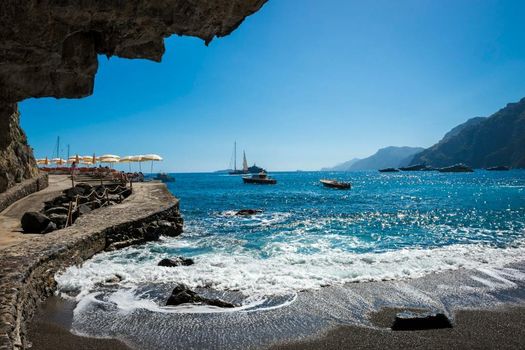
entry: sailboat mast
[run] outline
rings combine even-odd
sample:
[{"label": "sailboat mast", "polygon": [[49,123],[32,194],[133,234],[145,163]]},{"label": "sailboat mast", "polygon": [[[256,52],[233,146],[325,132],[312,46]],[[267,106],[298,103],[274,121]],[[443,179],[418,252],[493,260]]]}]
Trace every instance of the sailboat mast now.
[{"label": "sailboat mast", "polygon": [[234,143],[234,171],[238,170],[236,168],[236,140]]},{"label": "sailboat mast", "polygon": [[60,145],[60,138],[61,137],[57,136],[57,158],[60,158],[60,151],[59,153]]}]

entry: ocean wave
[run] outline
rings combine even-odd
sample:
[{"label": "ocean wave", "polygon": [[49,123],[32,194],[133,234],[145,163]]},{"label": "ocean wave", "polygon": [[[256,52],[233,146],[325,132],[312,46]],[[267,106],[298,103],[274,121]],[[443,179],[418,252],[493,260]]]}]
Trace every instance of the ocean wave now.
[{"label": "ocean wave", "polygon": [[[176,283],[185,283],[191,288],[207,288],[218,291],[235,291],[241,293],[245,298],[241,309],[251,309],[253,304],[272,296],[293,295],[299,291],[318,289],[325,286],[342,284],[352,282],[363,282],[387,280],[400,280],[421,277],[431,273],[459,269],[485,269],[500,268],[511,263],[522,261],[525,251],[525,246],[522,241],[505,249],[482,245],[454,245],[432,249],[403,249],[396,251],[377,253],[356,254],[320,246],[320,253],[306,254],[299,253],[297,248],[285,247],[268,247],[272,252],[267,259],[247,252],[234,254],[219,253],[207,254],[195,257],[196,263],[191,266],[166,268],[155,265],[162,255],[144,249],[137,255],[139,248],[128,248],[118,252],[101,253],[81,266],[73,266],[56,276],[59,291],[63,293],[78,293],[76,299],[80,300],[97,292],[105,282],[117,275],[123,280],[119,283],[118,300],[129,300],[134,307],[160,310],[158,305],[135,295],[129,299],[129,293],[139,286],[158,284],[172,285]],[[122,301],[118,303],[125,309],[127,304]],[[510,287],[502,281],[501,287]],[[130,261],[130,256],[135,256],[135,260]]]}]

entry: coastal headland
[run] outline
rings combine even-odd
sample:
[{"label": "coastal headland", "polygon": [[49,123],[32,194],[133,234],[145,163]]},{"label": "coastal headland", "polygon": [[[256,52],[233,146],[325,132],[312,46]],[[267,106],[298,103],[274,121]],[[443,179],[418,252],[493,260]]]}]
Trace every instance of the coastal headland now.
[{"label": "coastal headland", "polygon": [[[78,264],[99,252],[145,242],[156,238],[147,235],[148,226],[155,226],[160,219],[171,222],[178,230],[182,230],[182,219],[179,212],[179,201],[171,195],[164,184],[153,182],[148,183],[138,183],[133,185],[133,194],[119,204],[95,210],[81,217],[72,226],[43,235],[25,235],[19,232],[14,244],[12,237],[8,238],[13,244],[1,244],[0,269],[3,273],[0,277],[0,349],[8,349],[29,348],[26,329],[27,323],[32,317],[38,305],[54,292],[55,283],[54,276],[57,271],[71,265]],[[30,199],[33,206],[43,205],[48,193],[59,193],[67,176],[50,176],[50,185],[43,194],[34,194]],[[15,202],[6,212],[20,203]]]}]

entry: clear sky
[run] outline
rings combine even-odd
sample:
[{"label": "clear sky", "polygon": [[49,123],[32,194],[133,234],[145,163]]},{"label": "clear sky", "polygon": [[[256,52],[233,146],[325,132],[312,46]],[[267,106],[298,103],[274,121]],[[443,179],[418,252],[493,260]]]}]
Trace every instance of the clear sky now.
[{"label": "clear sky", "polygon": [[254,162],[271,170],[317,169],[354,158],[367,156],[384,146],[430,146],[441,138],[446,131],[471,117],[489,115],[500,108],[525,96],[525,1],[393,0],[358,1],[340,0],[270,0],[261,11],[250,17],[230,36],[214,40],[207,48],[200,39],[174,36],[166,40],[166,52],[162,63],[100,57],[94,95],[80,100],[33,99],[21,102],[22,122],[37,157],[51,156],[57,135],[61,137],[65,157],[65,144],[71,144],[71,153],[90,154],[110,153],[124,155],[147,153],[159,153],[166,159],[157,169],[180,172],[217,170],[228,167],[235,139],[240,150],[245,149],[250,164]]}]

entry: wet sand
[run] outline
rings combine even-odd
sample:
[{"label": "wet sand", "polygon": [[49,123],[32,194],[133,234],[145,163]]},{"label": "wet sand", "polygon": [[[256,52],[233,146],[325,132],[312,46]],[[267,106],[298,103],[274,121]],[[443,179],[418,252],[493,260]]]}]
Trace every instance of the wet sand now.
[{"label": "wet sand", "polygon": [[[329,331],[321,337],[272,346],[271,350],[321,349],[325,350],[336,349],[402,349],[406,348],[429,349],[519,349],[525,347],[525,307],[506,307],[494,310],[461,310],[455,313],[454,328],[418,331],[393,331],[388,328],[374,328],[351,326],[339,326]],[[370,317],[372,321],[378,327],[389,327],[398,309],[384,309]]]},{"label": "wet sand", "polygon": [[[393,331],[389,328],[397,312],[408,309],[398,309],[386,308],[370,315],[369,318],[374,327],[356,326],[336,326],[324,334],[317,335],[309,339],[274,344],[270,349],[275,350],[318,349],[378,349],[401,348],[436,349],[514,349],[523,348],[525,341],[525,306],[506,306],[490,310],[460,310],[454,314],[454,327],[450,329],[441,329],[418,331]],[[49,350],[62,349],[91,350],[100,349],[131,350],[126,344],[116,339],[104,339],[85,337],[72,334],[70,330],[75,303],[56,297],[50,297],[43,306],[30,324],[29,337],[35,349]],[[209,348],[214,348],[211,343]]]},{"label": "wet sand", "polygon": [[75,303],[67,301],[58,297],[50,297],[41,307],[30,324],[29,329],[29,338],[32,344],[32,349],[51,350],[64,349],[87,350],[129,350],[130,348],[120,341],[113,339],[101,339],[79,336],[71,333],[70,328],[72,320]]}]

